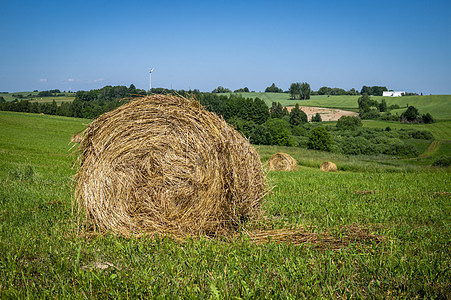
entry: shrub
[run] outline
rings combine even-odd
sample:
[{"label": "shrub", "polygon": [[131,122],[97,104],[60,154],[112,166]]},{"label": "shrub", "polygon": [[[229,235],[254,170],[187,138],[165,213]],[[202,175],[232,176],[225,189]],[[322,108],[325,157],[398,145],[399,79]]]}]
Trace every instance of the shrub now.
[{"label": "shrub", "polygon": [[312,130],[309,136],[309,141],[308,139],[307,145],[308,149],[318,150],[323,151],[331,151],[332,145],[332,140],[330,135],[328,131],[323,126],[319,126]]},{"label": "shrub", "polygon": [[435,121],[431,114],[429,113],[424,114],[422,115],[422,119],[423,123],[430,124],[430,123],[434,123]]},{"label": "shrub", "polygon": [[354,130],[358,128],[358,127],[362,127],[362,123],[360,118],[353,116],[344,116],[340,117],[336,125],[337,128],[341,130]]},{"label": "shrub", "polygon": [[311,122],[322,122],[322,119],[320,114],[318,113],[316,113],[313,117],[312,115]]},{"label": "shrub", "polygon": [[451,156],[442,156],[438,158],[432,163],[432,166],[446,167],[451,165]]}]

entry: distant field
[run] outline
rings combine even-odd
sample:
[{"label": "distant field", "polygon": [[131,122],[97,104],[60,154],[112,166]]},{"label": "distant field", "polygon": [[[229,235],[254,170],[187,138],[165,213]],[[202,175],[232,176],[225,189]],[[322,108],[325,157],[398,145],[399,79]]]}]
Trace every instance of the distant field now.
[{"label": "distant field", "polygon": [[[424,96],[387,97],[377,96],[371,97],[379,102],[384,98],[388,106],[395,104],[399,105],[402,108],[391,112],[400,114],[405,111],[408,105],[412,105],[419,109],[420,113],[430,113],[436,120],[451,120],[451,95],[428,95]],[[279,102],[284,106],[291,106],[298,103],[302,106],[312,106],[332,108],[338,108],[346,110],[357,111],[358,109],[358,105],[357,101],[360,96],[332,96],[328,97],[323,95],[319,96],[311,96],[311,100],[290,100],[288,93],[258,93],[239,93],[243,96],[253,98],[258,97],[263,100],[270,107],[273,102]]]},{"label": "distant field", "polygon": [[[0,93],[0,97],[2,97],[7,101],[12,101],[16,99],[21,100],[27,100],[31,102],[47,103],[51,103],[54,99],[58,105],[59,104],[63,102],[70,102],[74,100],[75,98],[75,93],[61,93],[66,95],[64,96],[60,96],[40,97],[38,96],[38,92],[14,92],[12,93]],[[21,98],[16,95],[20,95],[23,97]]]}]

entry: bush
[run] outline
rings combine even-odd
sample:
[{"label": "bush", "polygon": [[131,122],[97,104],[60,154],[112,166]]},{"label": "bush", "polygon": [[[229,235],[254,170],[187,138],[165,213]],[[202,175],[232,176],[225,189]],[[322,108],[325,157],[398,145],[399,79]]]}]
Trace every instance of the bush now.
[{"label": "bush", "polygon": [[431,114],[429,113],[424,114],[422,115],[422,119],[423,123],[430,124],[430,123],[434,123],[435,121]]},{"label": "bush", "polygon": [[344,116],[340,117],[336,125],[337,128],[341,130],[354,130],[358,128],[358,127],[362,127],[362,123],[360,118],[353,116]]},{"label": "bush", "polygon": [[318,113],[316,113],[313,117],[312,115],[311,122],[322,122],[322,119],[320,114]]},{"label": "bush", "polygon": [[402,142],[398,142],[400,143],[396,143],[389,145],[388,149],[384,152],[384,154],[398,156],[411,157],[416,156],[419,154],[418,152],[413,145],[406,144]]},{"label": "bush", "polygon": [[309,141],[308,139],[307,145],[308,149],[318,150],[323,151],[331,151],[332,147],[332,140],[330,135],[328,131],[323,126],[319,126],[312,130],[309,136]]},{"label": "bush", "polygon": [[432,163],[432,166],[445,167],[450,166],[451,164],[451,156],[442,156],[438,158]]}]

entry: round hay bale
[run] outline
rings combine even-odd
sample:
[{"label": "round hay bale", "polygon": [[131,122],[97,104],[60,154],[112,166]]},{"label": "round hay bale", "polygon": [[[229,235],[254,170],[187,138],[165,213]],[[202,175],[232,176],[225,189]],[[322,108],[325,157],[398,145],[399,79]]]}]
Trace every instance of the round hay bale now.
[{"label": "round hay bale", "polygon": [[297,161],[292,157],[288,154],[280,152],[273,155],[269,160],[267,164],[268,170],[283,171],[297,171],[298,169]]},{"label": "round hay bale", "polygon": [[126,235],[133,234],[168,234],[173,236],[226,234],[236,229],[245,220],[259,216],[261,201],[267,190],[264,174],[259,155],[246,139],[215,114],[207,111],[195,99],[164,95],[152,95],[135,100],[101,116],[92,122],[84,132],[80,148],[80,167],[75,176],[75,201],[88,224],[101,231],[107,230]]},{"label": "round hay bale", "polygon": [[326,161],[321,164],[320,169],[322,171],[330,172],[334,172],[338,171],[337,165],[332,162]]}]

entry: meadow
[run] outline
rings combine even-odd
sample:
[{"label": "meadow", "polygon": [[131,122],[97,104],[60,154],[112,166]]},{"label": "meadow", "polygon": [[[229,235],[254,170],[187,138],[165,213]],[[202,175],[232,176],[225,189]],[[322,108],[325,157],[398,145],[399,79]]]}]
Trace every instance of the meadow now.
[{"label": "meadow", "polygon": [[[0,244],[0,298],[226,298],[449,298],[451,294],[450,254],[451,178],[449,168],[431,167],[430,161],[420,158],[411,160],[368,156],[347,156],[292,147],[262,146],[256,147],[265,163],[273,153],[281,151],[291,154],[300,164],[298,172],[268,172],[268,182],[274,189],[264,198],[262,219],[245,225],[235,237],[189,237],[181,242],[164,236],[124,238],[110,234],[98,235],[80,230],[72,208],[73,175],[76,170],[76,158],[69,142],[72,135],[82,130],[91,120],[33,114],[0,112]],[[254,238],[258,232],[288,232],[293,232],[284,242],[269,234],[268,241]],[[340,170],[336,173],[319,172],[318,166],[324,159],[336,162]],[[449,141],[450,129],[439,122],[431,125],[440,139]],[[375,121],[370,126],[388,126],[385,122]]]},{"label": "meadow", "polygon": [[[63,93],[66,95],[62,96],[54,96],[42,97],[38,96],[38,92],[23,92],[5,93],[1,93],[0,91],[0,97],[2,97],[7,101],[12,101],[16,99],[21,100],[29,100],[30,102],[47,103],[51,103],[55,100],[56,104],[60,104],[64,102],[72,102],[75,98],[75,93]],[[17,97],[19,94],[22,98]]]}]

